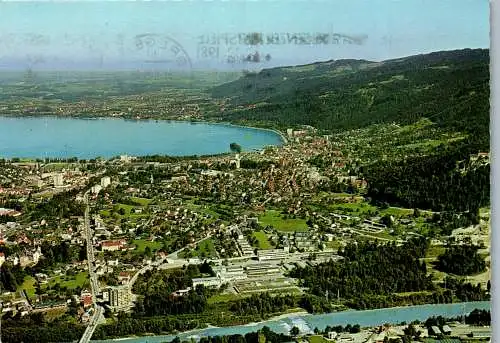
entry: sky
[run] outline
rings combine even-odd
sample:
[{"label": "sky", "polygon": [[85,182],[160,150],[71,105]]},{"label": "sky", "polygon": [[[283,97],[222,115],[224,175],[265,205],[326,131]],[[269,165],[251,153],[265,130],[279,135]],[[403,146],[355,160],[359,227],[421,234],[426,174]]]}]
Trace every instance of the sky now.
[{"label": "sky", "polygon": [[[256,69],[284,65],[294,65],[334,59],[352,58],[376,61],[442,50],[489,47],[489,4],[487,0],[307,0],[250,0],[204,1],[200,0],[166,1],[19,1],[0,1],[0,69],[163,69],[210,69]],[[260,44],[248,44],[243,37],[255,37],[256,33]],[[232,45],[222,39],[217,43],[216,37],[232,39]],[[335,45],[334,36],[340,39]],[[324,40],[316,41],[320,35]]]}]

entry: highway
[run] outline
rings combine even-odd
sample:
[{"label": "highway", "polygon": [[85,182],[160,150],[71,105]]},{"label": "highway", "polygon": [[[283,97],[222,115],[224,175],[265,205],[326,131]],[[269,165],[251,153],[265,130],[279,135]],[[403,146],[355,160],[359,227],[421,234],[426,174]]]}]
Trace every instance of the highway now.
[{"label": "highway", "polygon": [[93,234],[90,225],[90,209],[88,197],[88,190],[84,195],[84,200],[86,207],[84,215],[84,231],[87,247],[87,256],[92,297],[94,312],[84,333],[79,342],[80,343],[88,343],[90,340],[104,312],[104,309],[96,303],[96,295],[100,293],[99,283],[95,271],[95,260],[93,248],[92,236]]}]

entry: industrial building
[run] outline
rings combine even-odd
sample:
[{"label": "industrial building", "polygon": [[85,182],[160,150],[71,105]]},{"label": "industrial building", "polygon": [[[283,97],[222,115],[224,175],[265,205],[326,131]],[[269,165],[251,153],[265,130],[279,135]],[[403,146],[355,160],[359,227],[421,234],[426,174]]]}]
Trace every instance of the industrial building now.
[{"label": "industrial building", "polygon": [[287,250],[285,249],[271,249],[269,250],[261,250],[257,251],[258,260],[260,261],[269,260],[282,260],[287,258],[289,254]]},{"label": "industrial building", "polygon": [[206,287],[219,287],[223,284],[221,278],[216,276],[217,277],[214,277],[196,278],[192,279],[194,290],[198,285],[202,285]]}]

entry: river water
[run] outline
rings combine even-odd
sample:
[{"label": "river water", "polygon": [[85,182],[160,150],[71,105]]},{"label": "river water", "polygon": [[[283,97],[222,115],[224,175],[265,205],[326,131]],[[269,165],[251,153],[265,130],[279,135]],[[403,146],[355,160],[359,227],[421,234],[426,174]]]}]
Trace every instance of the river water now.
[{"label": "river water", "polygon": [[[284,319],[274,320],[253,324],[216,328],[204,329],[178,335],[181,339],[192,337],[197,338],[203,336],[212,336],[242,334],[259,330],[264,326],[268,326],[272,330],[278,333],[288,333],[293,326],[297,326],[303,333],[313,332],[314,328],[324,329],[327,325],[331,326],[352,324],[353,325],[358,324],[362,326],[375,326],[387,323],[397,324],[404,321],[409,322],[416,320],[424,321],[431,316],[456,317],[468,313],[477,308],[490,310],[492,304],[488,301],[472,302],[448,304],[438,304],[413,306],[360,311],[347,311],[316,315],[307,315],[291,316]],[[173,335],[165,336],[152,336],[136,338],[119,339],[119,342],[128,343],[159,343],[169,341],[176,337]],[[117,340],[95,340],[94,343],[106,343],[117,342]]]},{"label": "river water", "polygon": [[235,142],[242,146],[243,151],[249,151],[262,148],[268,145],[279,145],[283,143],[281,137],[274,131],[221,124],[183,122],[179,121],[129,120],[109,118],[95,119],[84,119],[49,117],[27,117],[17,118],[0,116],[0,157],[42,158],[49,157],[56,157],[60,158],[75,157],[85,159],[99,157],[107,158],[125,154],[134,156],[155,155],[155,154],[177,156],[218,154],[228,152],[230,143]]}]

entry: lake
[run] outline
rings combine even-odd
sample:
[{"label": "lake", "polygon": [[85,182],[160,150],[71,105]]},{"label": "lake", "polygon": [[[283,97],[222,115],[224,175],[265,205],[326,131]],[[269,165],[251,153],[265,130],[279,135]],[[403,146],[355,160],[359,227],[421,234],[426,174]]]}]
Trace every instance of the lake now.
[{"label": "lake", "polygon": [[[423,321],[432,316],[455,317],[469,313],[476,308],[491,310],[491,304],[488,300],[479,302],[472,302],[449,304],[434,304],[360,311],[346,311],[315,315],[304,315],[294,316],[284,319],[267,321],[262,323],[227,327],[204,329],[178,335],[181,339],[185,339],[189,337],[211,336],[241,334],[243,335],[249,332],[254,332],[265,326],[278,333],[288,333],[293,326],[297,326],[303,333],[310,333],[317,327],[322,330],[328,325],[333,326],[337,325],[358,324],[362,326],[375,326],[387,323],[397,324],[404,321],[408,323],[415,320]],[[169,335],[167,336],[151,336],[145,337],[114,340],[93,340],[90,342],[99,343],[109,343],[113,342],[132,343],[159,343],[172,340],[175,336]]]},{"label": "lake", "polygon": [[155,154],[176,156],[209,155],[229,152],[229,144],[236,141],[245,152],[262,148],[269,145],[282,145],[283,141],[277,133],[270,130],[259,129],[221,124],[199,123],[175,121],[135,120],[114,119],[116,118],[84,119],[49,117],[0,117],[0,157],[9,158],[15,157],[26,158],[36,158],[55,157],[59,158],[74,157],[85,159],[100,157],[108,158],[120,155],[142,156]]}]

